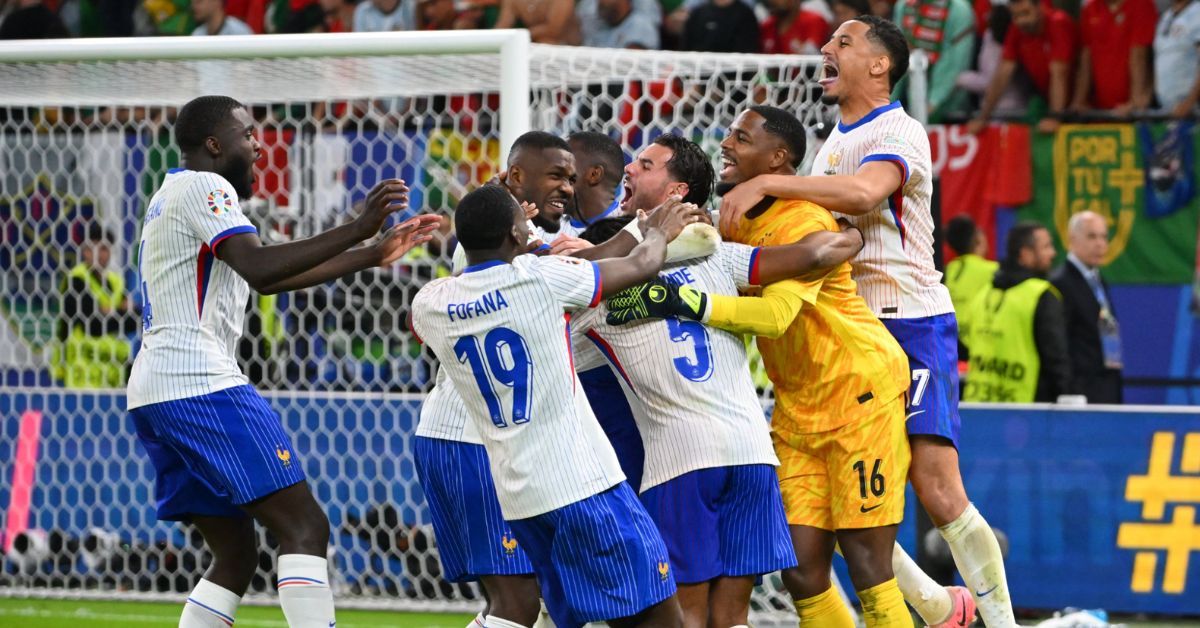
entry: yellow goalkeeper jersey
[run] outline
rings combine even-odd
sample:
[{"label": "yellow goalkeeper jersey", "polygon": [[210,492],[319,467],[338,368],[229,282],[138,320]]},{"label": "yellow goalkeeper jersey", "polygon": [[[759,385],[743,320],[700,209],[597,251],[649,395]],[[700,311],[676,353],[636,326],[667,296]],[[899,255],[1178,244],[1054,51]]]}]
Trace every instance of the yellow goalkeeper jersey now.
[{"label": "yellow goalkeeper jersey", "polygon": [[[821,276],[789,280],[771,285],[768,292],[785,291],[803,301],[798,313],[782,336],[773,339],[760,336],[757,341],[768,375],[775,386],[776,402],[772,428],[798,433],[825,432],[878,413],[881,404],[890,403],[909,389],[908,361],[900,346],[856,291],[849,263],[844,263]],[[838,225],[828,210],[809,202],[780,199],[758,218],[742,220],[731,239],[754,247],[795,243],[809,234],[823,230],[838,231]]]}]

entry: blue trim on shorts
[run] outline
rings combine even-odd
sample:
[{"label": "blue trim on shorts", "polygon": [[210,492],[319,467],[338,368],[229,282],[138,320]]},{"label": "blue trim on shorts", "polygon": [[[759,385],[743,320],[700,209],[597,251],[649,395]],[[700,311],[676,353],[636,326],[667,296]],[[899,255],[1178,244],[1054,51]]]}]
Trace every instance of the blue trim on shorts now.
[{"label": "blue trim on shorts", "polygon": [[502,516],[485,448],[481,445],[417,436],[413,439],[413,454],[419,481],[429,507],[444,578],[451,582],[475,581],[484,576],[533,574],[533,567],[509,526]]},{"label": "blue trim on shorts", "polygon": [[677,582],[690,584],[705,582],[721,576],[757,576],[797,565],[775,468],[767,464],[708,468],[692,471],[650,488],[639,496],[660,531],[667,546]]},{"label": "blue trim on shorts", "polygon": [[588,622],[611,620],[635,615],[673,595],[676,589],[667,550],[654,524],[629,486],[623,482],[590,497],[538,516],[509,522],[533,564],[549,614],[558,628],[579,627]]},{"label": "blue trim on shorts", "polygon": [[290,439],[283,429],[280,418],[262,396],[252,386],[242,385],[199,396],[145,405],[129,411],[138,436],[155,467],[158,519],[163,520],[187,520],[194,515],[236,517],[247,516],[239,507],[306,480]]},{"label": "blue trim on shorts", "polygon": [[906,427],[909,435],[932,435],[947,438],[957,449],[961,424],[958,408],[959,392],[958,355],[958,326],[953,312],[938,316],[915,319],[881,319],[885,326],[896,339],[908,357],[912,376],[912,383],[909,390]]}]

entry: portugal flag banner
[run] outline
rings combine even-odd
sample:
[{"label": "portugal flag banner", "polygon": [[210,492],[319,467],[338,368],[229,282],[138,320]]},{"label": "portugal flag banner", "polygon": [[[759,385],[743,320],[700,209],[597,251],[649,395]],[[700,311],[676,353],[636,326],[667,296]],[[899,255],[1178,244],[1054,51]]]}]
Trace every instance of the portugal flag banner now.
[{"label": "portugal flag banner", "polygon": [[1019,211],[1020,218],[1036,220],[1056,231],[1061,250],[1066,246],[1068,221],[1073,214],[1089,210],[1101,214],[1108,221],[1111,244],[1103,274],[1112,283],[1188,284],[1192,281],[1196,256],[1197,224],[1197,199],[1166,216],[1154,216],[1146,211],[1148,176],[1144,161],[1146,139],[1130,124],[1090,124],[1086,125],[1063,125],[1055,135],[1033,134],[1032,151],[1034,186],[1033,200]]}]

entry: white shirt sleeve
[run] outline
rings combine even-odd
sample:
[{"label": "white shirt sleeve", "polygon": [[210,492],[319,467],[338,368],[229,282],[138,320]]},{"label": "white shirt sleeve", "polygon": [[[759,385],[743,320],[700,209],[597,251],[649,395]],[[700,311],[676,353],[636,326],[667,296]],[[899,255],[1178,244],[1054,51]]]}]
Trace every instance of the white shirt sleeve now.
[{"label": "white shirt sleeve", "polygon": [[898,132],[884,135],[880,141],[876,143],[862,159],[859,166],[874,161],[882,161],[894,163],[902,170],[902,185],[907,184],[914,171],[909,164],[920,164],[924,158],[918,148],[908,139]]},{"label": "white shirt sleeve", "polygon": [[598,267],[595,263],[574,258],[558,256],[545,256],[536,258],[531,265],[533,271],[542,277],[554,296],[565,309],[572,310],[587,307],[594,307],[601,302],[601,279]]},{"label": "white shirt sleeve", "polygon": [[197,237],[208,244],[210,250],[218,257],[217,247],[225,238],[242,233],[258,233],[256,229],[241,211],[237,194],[230,183],[222,177],[214,173],[201,173],[191,184],[186,201],[182,204],[185,221]]},{"label": "white shirt sleeve", "polygon": [[729,275],[739,289],[759,285],[758,274],[758,262],[761,248],[728,242],[722,242],[716,254],[723,270]]}]

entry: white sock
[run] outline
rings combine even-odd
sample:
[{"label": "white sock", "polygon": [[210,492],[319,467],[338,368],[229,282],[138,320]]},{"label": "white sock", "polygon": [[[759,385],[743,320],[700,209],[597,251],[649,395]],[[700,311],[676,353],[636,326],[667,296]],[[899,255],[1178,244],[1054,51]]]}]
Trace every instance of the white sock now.
[{"label": "white sock", "polygon": [[953,601],[947,590],[927,575],[897,543],[894,547],[892,560],[895,577],[905,599],[918,613],[927,625],[932,626],[946,622],[953,610]]},{"label": "white sock", "polygon": [[205,579],[201,579],[188,597],[179,622],[179,628],[227,628],[233,625],[234,617],[242,597]]},{"label": "white sock", "polygon": [[954,521],[938,529],[947,542],[959,572],[975,600],[979,614],[988,628],[1008,628],[1016,625],[1007,584],[1003,559],[999,545],[993,532],[973,504],[969,504],[965,511]]},{"label": "white sock", "polygon": [[329,583],[327,559],[321,557],[298,554],[279,555],[277,571],[278,578],[277,585],[280,604],[290,628],[329,628],[335,625],[335,618],[333,598]]},{"label": "white sock", "polygon": [[520,624],[509,620],[508,620],[492,615],[488,615],[484,620],[484,625],[488,628],[527,628]]},{"label": "white sock", "polygon": [[482,611],[475,616],[475,618],[468,624],[467,628],[483,628],[486,626],[485,622],[485,618]]}]

